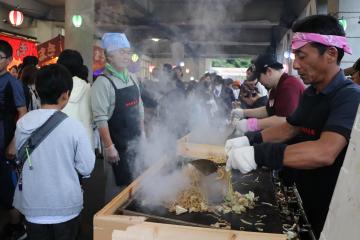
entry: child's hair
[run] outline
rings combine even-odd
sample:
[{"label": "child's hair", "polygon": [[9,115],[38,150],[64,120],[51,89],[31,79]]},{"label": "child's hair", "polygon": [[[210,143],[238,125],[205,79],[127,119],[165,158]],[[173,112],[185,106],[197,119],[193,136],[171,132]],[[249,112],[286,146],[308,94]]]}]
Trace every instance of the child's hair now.
[{"label": "child's hair", "polygon": [[42,104],[58,104],[58,100],[61,95],[69,90],[70,93],[73,87],[73,82],[71,73],[63,66],[59,64],[52,64],[43,67],[37,72],[35,80],[35,84],[36,90],[40,98]]},{"label": "child's hair", "polygon": [[12,46],[6,41],[2,40],[0,40],[0,52],[3,52],[7,58],[11,57],[12,56],[13,52]]},{"label": "child's hair", "polygon": [[244,98],[255,97],[259,92],[258,88],[255,85],[254,87],[246,83],[246,81],[241,85],[240,90],[240,96]]},{"label": "child's hair", "polygon": [[20,76],[19,77],[20,80],[26,85],[31,85],[35,83],[35,80],[36,74],[38,70],[35,65],[29,65],[24,67]]},{"label": "child's hair", "polygon": [[58,64],[61,64],[68,69],[72,76],[76,76],[81,78],[82,75],[83,59],[81,55],[78,51],[70,49],[65,49],[65,50],[61,52],[57,61]]}]

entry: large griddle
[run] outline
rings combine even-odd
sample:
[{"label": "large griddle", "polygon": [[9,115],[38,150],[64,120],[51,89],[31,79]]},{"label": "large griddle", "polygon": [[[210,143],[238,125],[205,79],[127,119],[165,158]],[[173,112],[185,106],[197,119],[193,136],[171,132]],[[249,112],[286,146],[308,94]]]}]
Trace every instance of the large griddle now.
[{"label": "large griddle", "polygon": [[[232,213],[216,215],[212,213],[186,213],[178,215],[168,212],[165,206],[158,206],[156,209],[143,207],[136,198],[136,194],[125,204],[118,210],[118,213],[129,215],[146,216],[148,221],[172,224],[176,224],[192,226],[207,227],[218,222],[219,217],[231,223],[231,229],[235,230],[254,231],[261,231],[269,233],[283,233],[283,227],[284,221],[281,217],[280,211],[277,207],[275,192],[275,187],[273,181],[271,171],[264,169],[259,169],[248,174],[242,174],[238,171],[233,171],[232,176],[233,186],[234,190],[244,194],[253,191],[259,198],[254,209],[248,209],[246,213],[238,214]],[[261,222],[266,225],[255,225],[256,222]],[[241,219],[251,223],[252,225],[245,224]]]}]

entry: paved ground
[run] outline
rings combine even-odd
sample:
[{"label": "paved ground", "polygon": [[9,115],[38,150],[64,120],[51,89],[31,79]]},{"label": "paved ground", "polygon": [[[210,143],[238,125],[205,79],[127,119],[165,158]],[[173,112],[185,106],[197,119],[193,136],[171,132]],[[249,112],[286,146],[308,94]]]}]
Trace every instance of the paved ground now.
[{"label": "paved ground", "polygon": [[[84,208],[82,212],[82,218],[81,231],[79,240],[92,240],[93,230],[93,215],[98,211],[104,206],[105,184],[105,179],[103,167],[103,160],[97,158],[95,168],[90,179],[86,180],[83,185],[84,189]],[[4,210],[0,209],[0,232],[1,232],[7,217]]]}]

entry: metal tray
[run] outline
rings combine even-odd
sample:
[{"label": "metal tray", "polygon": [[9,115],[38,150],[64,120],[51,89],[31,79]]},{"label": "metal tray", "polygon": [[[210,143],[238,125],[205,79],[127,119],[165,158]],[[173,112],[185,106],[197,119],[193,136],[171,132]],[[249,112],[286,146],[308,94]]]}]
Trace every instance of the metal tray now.
[{"label": "metal tray", "polygon": [[[231,224],[231,229],[235,230],[254,231],[261,231],[269,233],[283,233],[283,222],[280,211],[277,207],[275,195],[275,188],[272,179],[272,175],[270,171],[265,169],[259,169],[249,174],[244,175],[237,171],[233,171],[233,189],[241,193],[247,193],[252,190],[259,198],[254,209],[248,209],[246,213],[238,214],[232,213],[216,215],[212,213],[186,213],[178,215],[169,212],[164,206],[160,206],[156,209],[152,208],[151,209],[141,206],[136,199],[136,195],[118,210],[118,213],[129,215],[146,216],[148,221],[164,223],[203,227],[211,227],[210,225],[219,221],[218,218],[224,219]],[[264,223],[266,225],[254,225],[258,222]],[[240,220],[252,223],[251,225],[245,223]]]}]

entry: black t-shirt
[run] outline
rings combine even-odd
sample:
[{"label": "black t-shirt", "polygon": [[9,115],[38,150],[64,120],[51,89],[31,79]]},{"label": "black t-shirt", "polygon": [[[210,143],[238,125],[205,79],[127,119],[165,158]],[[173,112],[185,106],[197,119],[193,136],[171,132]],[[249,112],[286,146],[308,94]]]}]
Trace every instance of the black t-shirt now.
[{"label": "black t-shirt", "polygon": [[[342,71],[340,71],[326,88],[321,93],[316,93],[315,89],[311,86],[305,91],[299,105],[294,114],[287,118],[287,123],[301,128],[300,134],[290,141],[293,143],[316,140],[320,138],[322,132],[326,131],[335,132],[344,136],[348,142],[350,135],[360,101],[360,87],[346,79]],[[316,236],[319,237],[321,232],[327,215],[328,209],[336,183],[338,175],[344,159],[347,147],[346,146],[337,157],[334,163],[330,166],[309,170],[296,170],[295,181],[303,202],[304,208]]]},{"label": "black t-shirt", "polygon": [[267,96],[263,96],[259,98],[258,98],[251,107],[252,108],[257,108],[261,107],[266,106],[268,101],[268,97]]},{"label": "black t-shirt", "polygon": [[13,136],[15,129],[17,109],[18,107],[22,107],[26,105],[22,83],[11,75],[12,74],[8,73],[8,72],[0,76],[0,151],[3,151],[9,143]]}]

